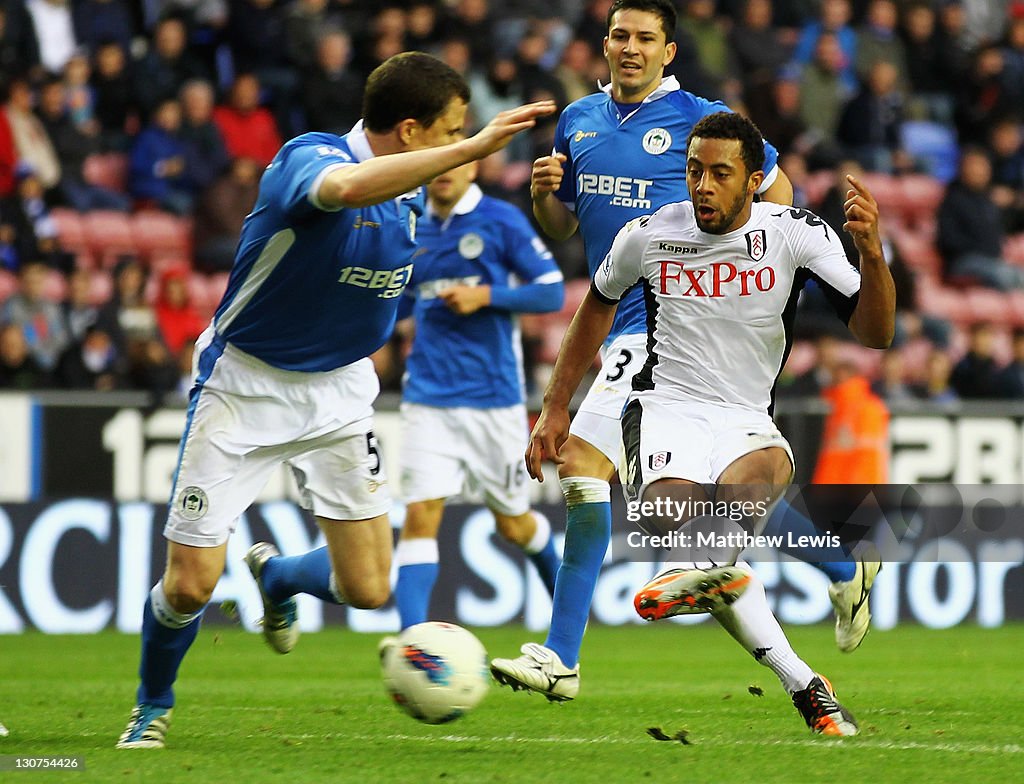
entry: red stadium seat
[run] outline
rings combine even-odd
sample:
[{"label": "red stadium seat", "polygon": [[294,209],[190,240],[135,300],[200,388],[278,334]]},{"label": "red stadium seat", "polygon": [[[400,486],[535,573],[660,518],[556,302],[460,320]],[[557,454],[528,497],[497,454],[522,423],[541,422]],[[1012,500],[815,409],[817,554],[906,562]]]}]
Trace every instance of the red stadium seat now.
[{"label": "red stadium seat", "polygon": [[902,205],[904,216],[908,223],[914,225],[923,220],[934,220],[945,193],[945,186],[938,180],[928,175],[918,174],[910,174],[902,176],[899,182],[902,192]]},{"label": "red stadium seat", "polygon": [[860,175],[860,179],[872,194],[877,202],[883,218],[901,214],[904,196],[898,180],[890,175],[876,172],[865,172]]},{"label": "red stadium seat", "polygon": [[190,221],[164,212],[148,210],[135,213],[131,220],[134,239],[141,255],[150,260],[162,255],[167,255],[191,257],[192,241],[192,227]]},{"label": "red stadium seat", "polygon": [[928,275],[932,277],[942,277],[943,260],[934,243],[922,234],[904,229],[890,232],[893,241],[907,266],[914,270]]},{"label": "red stadium seat", "polygon": [[83,165],[83,176],[86,182],[122,193],[127,192],[127,185],[129,166],[129,160],[127,155],[119,153],[102,153],[90,155],[86,158]]},{"label": "red stadium seat", "polygon": [[976,322],[988,322],[998,325],[1011,325],[1014,320],[1014,313],[1010,298],[1006,293],[978,286],[967,289],[963,294],[970,310],[972,319]]},{"label": "red stadium seat", "polygon": [[227,289],[230,274],[226,272],[220,272],[208,276],[207,283],[208,295],[213,308],[216,309]]},{"label": "red stadium seat", "polygon": [[120,255],[137,255],[138,251],[128,216],[118,211],[98,210],[85,213],[83,218],[86,240],[88,247],[104,266],[112,266]]},{"label": "red stadium seat", "polygon": [[1024,328],[1024,291],[1010,291],[1008,296],[1013,316],[1013,323],[1016,328]]},{"label": "red stadium seat", "polygon": [[926,314],[951,321],[957,324],[969,323],[973,321],[972,313],[961,288],[942,285],[931,278],[921,277],[917,279],[917,304],[920,311]]},{"label": "red stadium seat", "polygon": [[803,184],[804,193],[806,197],[807,203],[812,210],[817,209],[825,195],[835,182],[835,174],[830,170],[824,170],[813,173],[807,176]]},{"label": "red stadium seat", "polygon": [[1024,265],[1024,234],[1018,234],[1009,236],[1005,241],[1003,247],[1003,257],[1007,262],[1017,265]]},{"label": "red stadium seat", "polygon": [[51,209],[50,213],[56,225],[60,247],[66,251],[77,255],[88,249],[86,234],[81,215],[75,209],[56,207]]}]

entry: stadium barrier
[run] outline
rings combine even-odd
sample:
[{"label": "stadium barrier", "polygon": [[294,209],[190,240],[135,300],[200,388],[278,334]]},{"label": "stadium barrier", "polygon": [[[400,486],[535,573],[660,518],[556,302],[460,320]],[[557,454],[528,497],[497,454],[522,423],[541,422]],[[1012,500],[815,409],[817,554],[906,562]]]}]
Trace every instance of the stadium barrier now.
[{"label": "stadium barrier", "polygon": [[[106,628],[137,632],[144,598],[162,567],[164,548],[161,533],[184,414],[183,407],[151,408],[144,396],[134,395],[0,394],[0,633],[16,633],[32,628],[52,633],[90,633]],[[993,627],[1024,616],[1024,528],[1017,516],[995,536],[944,549],[941,560],[921,542],[906,542],[899,563],[890,563],[880,575],[871,599],[877,628],[888,628],[905,620],[939,628],[967,622]],[[892,481],[905,484],[948,482],[1024,487],[1024,412],[1002,405],[895,410],[891,425]],[[491,515],[471,502],[449,508],[441,538],[442,573],[435,593],[432,616],[477,626],[519,622],[537,630],[547,623],[550,602],[540,582],[519,553],[494,536]],[[260,611],[256,590],[240,559],[253,540],[274,540],[287,555],[318,545],[316,526],[296,507],[290,477],[284,470],[264,490],[257,504],[244,516],[230,544],[228,568],[213,601],[237,600],[249,628]],[[811,567],[784,557],[771,557],[756,564],[780,619],[787,623],[815,623],[830,617],[824,576]],[[653,574],[653,564],[629,557],[628,549],[612,545],[595,596],[593,619],[602,624],[639,623],[632,607],[633,591]],[[302,627],[311,630],[339,621],[359,631],[387,631],[397,627],[397,613],[390,607],[373,612],[323,606],[314,599],[301,598]],[[793,444],[804,477],[812,465],[820,432],[821,405],[813,401],[780,407],[778,419]],[[392,480],[397,481],[398,419],[393,400],[384,399],[376,427]],[[564,512],[556,480],[534,485],[536,506],[550,518],[557,535],[564,529]],[[215,608],[208,612],[207,623],[228,622]],[[393,523],[400,527],[403,509],[396,504]]]}]

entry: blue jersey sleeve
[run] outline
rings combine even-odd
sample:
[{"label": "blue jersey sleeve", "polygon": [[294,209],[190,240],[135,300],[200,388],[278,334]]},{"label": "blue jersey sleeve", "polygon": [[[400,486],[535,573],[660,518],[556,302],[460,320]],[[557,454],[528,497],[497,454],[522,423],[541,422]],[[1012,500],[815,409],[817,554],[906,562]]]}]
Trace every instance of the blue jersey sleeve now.
[{"label": "blue jersey sleeve", "polygon": [[503,217],[503,241],[509,268],[524,285],[518,287],[496,284],[491,285],[491,306],[516,312],[551,312],[560,308],[564,297],[563,277],[551,253],[523,215],[517,209],[509,208]]},{"label": "blue jersey sleeve", "polygon": [[563,178],[559,188],[554,194],[558,199],[570,206],[574,205],[577,198],[575,169],[566,132],[569,111],[563,111],[560,116],[556,127],[553,152],[565,155],[567,160],[563,165]]},{"label": "blue jersey sleeve", "polygon": [[315,139],[306,140],[299,136],[280,151],[272,166],[281,168],[277,173],[279,207],[289,217],[300,217],[319,209],[329,211],[317,200],[317,193],[325,177],[332,171],[343,166],[355,165],[356,161],[347,153],[336,146],[321,143]]}]

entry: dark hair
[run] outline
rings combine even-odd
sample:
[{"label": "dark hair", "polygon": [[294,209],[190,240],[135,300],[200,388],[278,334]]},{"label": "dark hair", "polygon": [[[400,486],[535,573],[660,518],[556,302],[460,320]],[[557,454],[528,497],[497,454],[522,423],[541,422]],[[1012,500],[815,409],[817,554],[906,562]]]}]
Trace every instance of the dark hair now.
[{"label": "dark hair", "polygon": [[428,128],[442,115],[453,98],[459,98],[468,105],[471,91],[462,76],[439,59],[421,52],[405,52],[389,58],[372,72],[366,82],[362,111],[365,129],[379,133],[387,132],[404,119],[413,119]]},{"label": "dark hair", "polygon": [[666,42],[674,41],[677,19],[677,13],[674,4],[669,0],[614,0],[608,12],[606,27],[611,30],[613,16],[620,10],[633,10],[649,12],[657,15],[661,21],[661,25],[666,37]]},{"label": "dark hair", "polygon": [[742,158],[749,174],[763,169],[765,158],[763,136],[755,124],[747,118],[732,112],[718,112],[702,118],[693,128],[687,140],[686,149],[688,150],[693,138],[739,140],[742,148]]}]

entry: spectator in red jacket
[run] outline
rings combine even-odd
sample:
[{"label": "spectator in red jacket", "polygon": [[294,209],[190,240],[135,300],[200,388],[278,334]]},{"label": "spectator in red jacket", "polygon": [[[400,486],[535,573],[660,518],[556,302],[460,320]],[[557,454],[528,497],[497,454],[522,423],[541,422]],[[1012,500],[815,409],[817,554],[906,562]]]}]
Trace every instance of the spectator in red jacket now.
[{"label": "spectator in red jacket", "polygon": [[260,106],[260,83],[253,74],[240,74],[231,87],[228,104],[219,106],[214,111],[214,120],[220,129],[229,153],[233,157],[252,157],[262,166],[268,165],[282,143],[273,114]]},{"label": "spectator in red jacket", "polygon": [[167,270],[162,277],[156,305],[157,322],[165,344],[171,355],[177,356],[185,343],[198,337],[207,324],[192,303],[187,288],[187,271],[176,267]]}]

